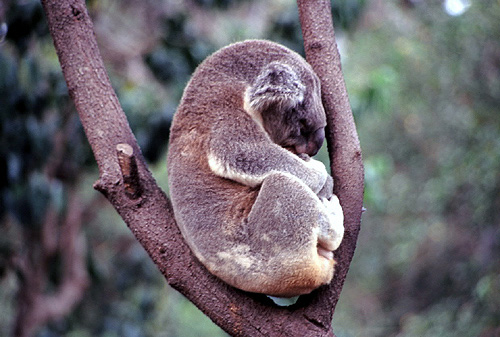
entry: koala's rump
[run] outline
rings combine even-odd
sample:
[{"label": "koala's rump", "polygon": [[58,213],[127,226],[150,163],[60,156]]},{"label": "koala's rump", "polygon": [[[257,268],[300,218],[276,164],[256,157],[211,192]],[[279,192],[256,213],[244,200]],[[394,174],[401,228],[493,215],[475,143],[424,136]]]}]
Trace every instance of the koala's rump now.
[{"label": "koala's rump", "polygon": [[[278,295],[289,294],[282,291],[291,291],[290,294],[305,293],[330,280],[333,270],[322,265],[333,263],[317,259],[315,241],[310,233],[302,232],[312,230],[318,212],[315,208],[315,197],[301,192],[305,185],[296,183],[291,185],[285,179],[283,189],[274,190],[275,195],[262,195],[262,186],[253,188],[213,175],[205,159],[195,155],[178,155],[181,151],[176,151],[169,158],[170,190],[176,221],[193,253],[210,271],[230,284],[249,291]],[[280,199],[284,206],[285,213],[270,217],[264,215],[268,223],[248,223],[249,215],[252,210],[261,214],[261,210],[254,208],[258,196],[262,198]],[[297,206],[297,200],[301,200],[299,208],[295,207],[296,214],[287,212],[287,205],[293,203]],[[289,234],[280,235],[282,227],[288,227]],[[301,237],[313,241],[299,243]],[[176,141],[172,145],[176,149]],[[267,268],[261,269],[264,264]],[[271,215],[267,210],[266,214]]]}]

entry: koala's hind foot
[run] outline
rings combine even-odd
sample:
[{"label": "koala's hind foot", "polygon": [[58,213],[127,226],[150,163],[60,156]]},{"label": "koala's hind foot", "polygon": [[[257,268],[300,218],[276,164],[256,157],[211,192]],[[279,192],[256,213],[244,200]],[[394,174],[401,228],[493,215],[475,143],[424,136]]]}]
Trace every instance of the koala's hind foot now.
[{"label": "koala's hind foot", "polygon": [[276,173],[268,176],[262,185],[257,198],[247,219],[249,240],[249,251],[262,256],[257,266],[249,266],[247,273],[237,275],[231,280],[241,288],[248,291],[264,293],[270,295],[286,297],[309,293],[320,285],[329,283],[333,275],[335,263],[332,252],[339,246],[343,233],[343,220],[342,211],[336,197],[331,200],[321,200],[301,181],[292,175],[284,173]]},{"label": "koala's hind foot", "polygon": [[321,201],[324,207],[324,213],[328,219],[322,223],[318,237],[318,252],[325,257],[333,256],[333,252],[340,246],[344,233],[344,220],[343,211],[338,198],[336,195],[332,195],[330,199],[320,198]]}]

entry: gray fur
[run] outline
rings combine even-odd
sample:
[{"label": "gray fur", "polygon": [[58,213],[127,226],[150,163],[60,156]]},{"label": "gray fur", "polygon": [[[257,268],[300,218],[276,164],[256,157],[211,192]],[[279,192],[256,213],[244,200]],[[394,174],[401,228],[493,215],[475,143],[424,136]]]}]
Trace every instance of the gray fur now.
[{"label": "gray fur", "polygon": [[252,84],[248,91],[250,104],[251,108],[257,111],[264,111],[274,104],[282,110],[287,110],[292,108],[303,102],[304,96],[306,89],[298,75],[289,65],[276,62],[270,62],[260,73]]},{"label": "gray fur", "polygon": [[169,187],[176,220],[186,241],[197,258],[214,274],[231,285],[244,290],[278,296],[293,296],[308,293],[323,284],[329,283],[333,275],[334,261],[329,252],[338,247],[343,235],[343,215],[337,198],[332,193],[333,182],[322,163],[308,157],[316,153],[324,138],[325,114],[321,104],[319,81],[308,64],[299,55],[280,45],[266,41],[250,40],[225,47],[206,59],[194,73],[185,91],[172,125],[168,157]]}]

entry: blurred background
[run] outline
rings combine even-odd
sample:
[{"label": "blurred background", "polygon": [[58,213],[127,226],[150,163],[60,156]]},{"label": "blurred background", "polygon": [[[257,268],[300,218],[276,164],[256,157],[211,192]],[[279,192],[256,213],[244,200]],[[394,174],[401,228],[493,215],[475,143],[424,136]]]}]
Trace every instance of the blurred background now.
[{"label": "blurred background", "polygon": [[[338,0],[332,2],[337,40],[341,51],[344,73],[363,151],[366,174],[365,208],[358,246],[334,318],[334,330],[339,337],[362,336],[500,336],[500,0]],[[0,335],[72,336],[226,336],[177,292],[172,290],[110,205],[92,186],[99,173],[67,91],[39,1],[33,0],[3,0],[0,4]],[[160,185],[167,191],[165,160],[170,121],[191,72],[208,55],[226,44],[248,38],[268,38],[303,53],[296,3],[290,0],[140,0],[87,0],[98,42],[113,84],[144,153]]]}]

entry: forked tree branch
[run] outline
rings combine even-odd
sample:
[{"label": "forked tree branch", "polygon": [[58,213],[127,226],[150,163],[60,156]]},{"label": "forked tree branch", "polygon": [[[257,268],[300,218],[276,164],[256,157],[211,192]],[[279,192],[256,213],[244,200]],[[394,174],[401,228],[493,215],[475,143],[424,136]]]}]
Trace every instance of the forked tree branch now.
[{"label": "forked tree branch", "polygon": [[[93,30],[93,26],[83,0],[42,0],[47,19],[71,98],[74,102],[99,167],[100,176],[94,187],[107,197],[166,278],[169,284],[183,294],[218,325],[231,335],[238,336],[332,336],[331,319],[340,288],[336,288],[339,282],[335,281],[331,287],[324,287],[308,296],[303,296],[295,306],[286,308],[276,307],[263,295],[251,294],[232,288],[209,273],[191,253],[175,223],[170,202],[163,191],[159,188],[147,167],[109,80],[101,58]],[[344,208],[355,209],[361,200],[353,206],[347,205],[351,191],[338,190]],[[333,164],[334,172],[342,173],[337,168],[337,159]],[[305,1],[315,3],[329,1]],[[334,177],[340,182],[344,178]],[[341,277],[340,287],[345,275]],[[354,128],[353,124],[345,127]]]}]

